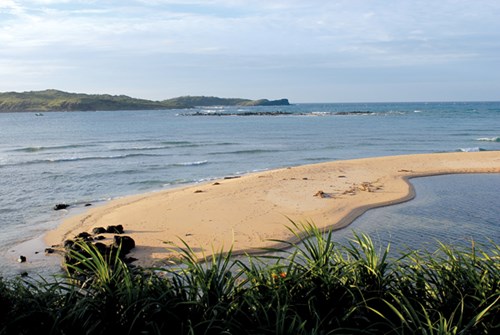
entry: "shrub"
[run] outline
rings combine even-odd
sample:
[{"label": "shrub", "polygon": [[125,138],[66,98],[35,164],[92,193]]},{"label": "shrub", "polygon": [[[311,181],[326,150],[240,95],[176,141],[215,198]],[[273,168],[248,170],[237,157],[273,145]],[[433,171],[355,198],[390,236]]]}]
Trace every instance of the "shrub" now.
[{"label": "shrub", "polygon": [[37,279],[0,280],[0,334],[102,334],[106,333],[143,334],[173,333],[178,334],[409,334],[417,333],[436,334],[480,334],[495,333],[500,330],[500,247],[494,243],[458,249],[441,244],[435,253],[412,251],[391,259],[388,247],[377,251],[368,235],[357,234],[345,245],[333,242],[333,231],[321,231],[310,223],[292,223],[290,230],[301,243],[278,241],[287,245],[285,250],[272,250],[272,255],[233,257],[232,252],[218,253],[199,262],[191,248],[184,241],[180,249],[180,264],[174,267],[157,269],[131,268],[120,260],[118,251],[104,256],[91,245],[81,245],[82,252],[70,254],[74,261],[66,275],[49,281]]}]

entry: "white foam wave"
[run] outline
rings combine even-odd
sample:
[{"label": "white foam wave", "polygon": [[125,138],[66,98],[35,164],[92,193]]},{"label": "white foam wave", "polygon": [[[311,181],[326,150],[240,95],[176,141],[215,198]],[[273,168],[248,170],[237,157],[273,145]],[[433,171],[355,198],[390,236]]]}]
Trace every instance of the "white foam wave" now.
[{"label": "white foam wave", "polygon": [[484,138],[480,138],[476,139],[476,141],[480,141],[493,142],[500,142],[500,137],[492,137],[490,138],[486,137],[482,137]]},{"label": "white foam wave", "polygon": [[461,148],[457,151],[464,152],[476,152],[483,151],[485,150],[478,147],[472,147],[470,148]]},{"label": "white foam wave", "polygon": [[175,166],[195,166],[208,164],[208,160],[203,160],[201,161],[187,162],[172,164]]},{"label": "white foam wave", "polygon": [[72,157],[56,158],[52,158],[32,160],[13,163],[1,165],[4,166],[16,166],[38,164],[56,163],[73,162],[78,161],[101,160],[106,160],[123,159],[135,157],[159,157],[163,155],[148,154],[144,154],[139,154],[114,155],[106,156],[82,156],[84,157],[78,156]]}]

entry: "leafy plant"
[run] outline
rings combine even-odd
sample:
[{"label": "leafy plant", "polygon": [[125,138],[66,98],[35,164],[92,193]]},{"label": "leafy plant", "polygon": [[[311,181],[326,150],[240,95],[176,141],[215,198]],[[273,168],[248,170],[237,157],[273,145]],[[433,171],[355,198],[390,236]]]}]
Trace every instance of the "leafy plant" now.
[{"label": "leafy plant", "polygon": [[179,249],[181,262],[174,267],[151,269],[132,268],[120,260],[118,250],[103,254],[91,245],[83,244],[69,255],[73,258],[65,277],[56,277],[51,281],[31,278],[14,280],[0,280],[0,334],[102,334],[106,333],[143,334],[300,334],[485,334],[500,332],[500,247],[494,243],[458,249],[443,244],[434,252],[406,252],[392,259],[388,247],[377,250],[368,235],[356,234],[346,245],[333,242],[333,231],[322,231],[309,222],[292,224],[289,229],[296,239],[292,241],[279,241],[288,248],[268,250],[272,255],[233,257],[233,251],[216,253],[199,261],[192,248],[183,241]]}]

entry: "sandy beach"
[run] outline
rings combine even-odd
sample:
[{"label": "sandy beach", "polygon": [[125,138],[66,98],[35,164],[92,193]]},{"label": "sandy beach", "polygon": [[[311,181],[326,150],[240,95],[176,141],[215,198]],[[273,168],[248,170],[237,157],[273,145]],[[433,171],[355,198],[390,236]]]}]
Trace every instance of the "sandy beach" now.
[{"label": "sandy beach", "polygon": [[500,173],[500,152],[496,151],[480,152],[426,154],[395,156],[339,161],[279,169],[213,181],[186,187],[121,198],[67,219],[56,230],[48,232],[44,239],[48,245],[60,244],[65,240],[83,231],[89,232],[95,227],[123,224],[126,234],[136,240],[136,247],[130,256],[138,259],[136,265],[151,266],[174,259],[177,254],[172,247],[181,244],[181,238],[201,257],[211,255],[213,250],[218,251],[231,249],[235,252],[257,252],[260,248],[278,246],[270,239],[287,240],[293,238],[287,228],[290,224],[289,219],[298,222],[309,221],[321,228],[339,229],[345,227],[368,209],[407,201],[414,197],[414,191],[408,180],[415,177],[457,173]]}]

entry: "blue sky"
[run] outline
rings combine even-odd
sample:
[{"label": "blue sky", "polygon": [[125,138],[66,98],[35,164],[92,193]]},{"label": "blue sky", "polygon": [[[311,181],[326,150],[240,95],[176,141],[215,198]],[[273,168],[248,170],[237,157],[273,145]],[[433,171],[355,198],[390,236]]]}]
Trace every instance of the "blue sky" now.
[{"label": "blue sky", "polygon": [[285,97],[294,102],[442,101],[459,100],[500,100],[500,0],[484,0],[407,0],[232,0],[138,0],[134,1],[82,0],[0,0],[0,91],[26,91],[53,88],[73,92],[121,94],[137,97],[158,100],[185,95],[276,99]]}]

